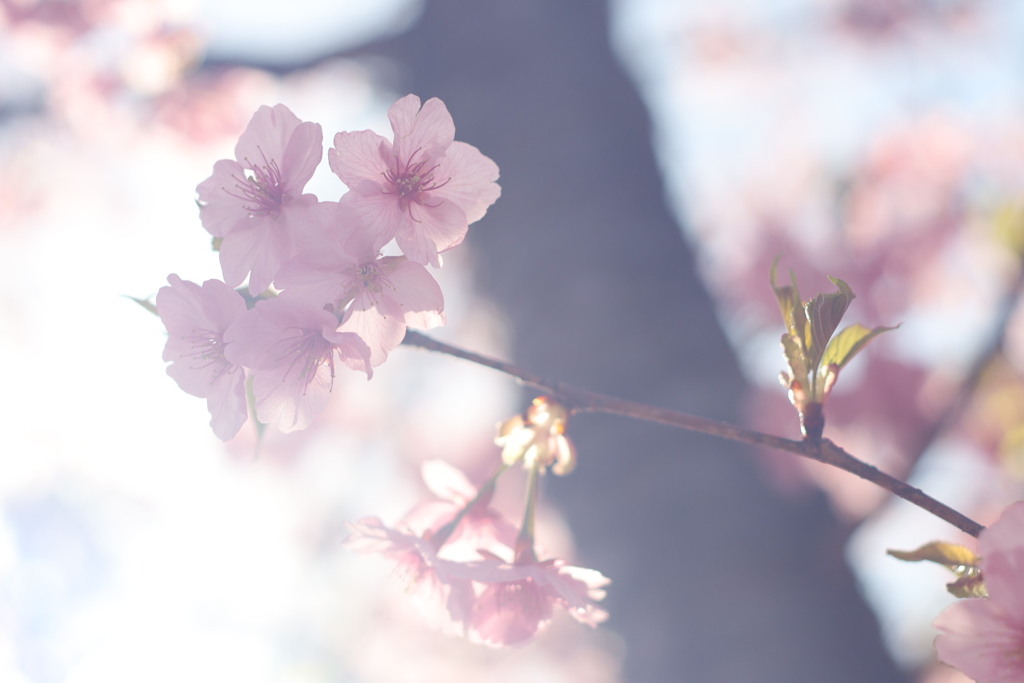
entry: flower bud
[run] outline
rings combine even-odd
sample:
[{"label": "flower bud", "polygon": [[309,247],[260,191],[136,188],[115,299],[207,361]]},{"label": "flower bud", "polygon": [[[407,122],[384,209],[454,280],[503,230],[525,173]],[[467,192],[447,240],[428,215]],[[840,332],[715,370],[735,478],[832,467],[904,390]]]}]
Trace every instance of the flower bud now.
[{"label": "flower bud", "polygon": [[546,397],[537,397],[531,404],[525,414],[514,416],[500,425],[495,442],[502,447],[502,461],[509,466],[521,461],[526,468],[551,468],[556,475],[568,474],[575,466],[577,458],[575,446],[565,434],[568,412],[566,408]]}]

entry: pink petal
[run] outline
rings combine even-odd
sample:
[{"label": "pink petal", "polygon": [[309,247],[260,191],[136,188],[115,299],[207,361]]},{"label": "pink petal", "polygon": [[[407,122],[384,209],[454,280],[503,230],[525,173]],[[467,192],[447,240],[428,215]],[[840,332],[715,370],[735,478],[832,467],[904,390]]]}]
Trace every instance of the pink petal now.
[{"label": "pink petal", "polygon": [[323,155],[323,137],[321,125],[311,122],[303,122],[283,104],[278,104],[273,107],[261,106],[254,115],[240,137],[235,149],[236,160],[243,168],[251,168],[255,165],[262,166],[269,162],[276,164],[287,193],[294,197],[302,194],[302,189],[312,176]]},{"label": "pink petal", "polygon": [[404,313],[404,324],[422,329],[428,329],[444,325],[445,321],[443,296],[440,286],[426,268],[420,264],[403,259],[394,259],[389,257],[381,261],[389,261],[388,278],[393,287],[392,297]]},{"label": "pink petal", "polygon": [[553,617],[553,604],[548,591],[530,578],[518,581],[489,584],[478,597],[470,621],[470,636],[475,640],[495,646],[515,646],[524,644],[534,637],[540,628]]},{"label": "pink petal", "polygon": [[346,185],[352,188],[361,181],[368,180],[379,182],[392,161],[391,143],[381,136],[369,130],[354,132],[340,132],[335,135],[334,146],[327,151],[330,168]]},{"label": "pink petal", "polygon": [[394,155],[400,159],[408,159],[419,150],[424,154],[429,156],[443,151],[453,142],[455,131],[453,119],[442,101],[436,98],[430,98],[420,109],[420,101],[418,97],[410,94],[398,100],[389,110],[388,114],[394,133]]},{"label": "pink petal", "polygon": [[439,253],[460,244],[468,231],[468,225],[463,211],[453,203],[443,200],[435,206],[416,205],[413,209],[414,220],[404,221],[396,236],[398,246],[410,260],[419,263],[440,266]]},{"label": "pink petal", "polygon": [[986,683],[1018,683],[1024,679],[1024,659],[1019,655],[1024,647],[1024,631],[1008,623],[991,599],[974,598],[959,601],[944,610],[935,621],[935,626],[940,632],[935,644],[939,659],[977,680]]},{"label": "pink petal", "polygon": [[243,204],[233,193],[237,192],[235,187],[244,177],[244,168],[233,160],[220,160],[214,163],[213,174],[198,185],[196,189],[200,203],[200,217],[203,227],[214,236],[224,236],[231,233],[242,222],[248,219],[249,215]]},{"label": "pink petal", "polygon": [[364,518],[348,525],[351,532],[344,542],[346,546],[360,553],[378,553],[395,562],[395,575],[404,577],[408,591],[431,622],[442,628],[459,628],[467,621],[473,607],[475,596],[470,580],[453,575],[450,570],[455,564],[437,558],[430,543],[421,537],[384,526],[378,518]]},{"label": "pink petal", "polygon": [[457,204],[464,212],[469,224],[481,219],[487,210],[500,196],[500,187],[496,182],[500,176],[498,166],[476,148],[466,143],[454,142],[448,149],[436,172],[437,177],[450,179],[445,185],[432,193]]},{"label": "pink petal", "polygon": [[324,304],[336,302],[353,284],[352,279],[347,273],[355,264],[346,254],[336,252],[325,243],[323,252],[319,254],[306,254],[295,257],[284,264],[278,272],[275,282],[278,287],[306,298],[313,304]]},{"label": "pink petal", "polygon": [[285,225],[279,217],[269,216],[253,216],[245,223],[243,228],[237,229],[225,237],[220,248],[220,260],[225,282],[231,286],[237,286],[245,279],[246,275],[250,275],[249,289],[252,294],[257,295],[265,291],[269,286],[281,265],[291,256],[291,240]]},{"label": "pink petal", "polygon": [[1018,502],[1006,508],[998,520],[986,529],[981,535],[979,545],[985,582],[991,598],[1003,606],[1006,613],[1020,615],[1019,623],[1024,625],[1024,502]]},{"label": "pink petal", "polygon": [[405,335],[406,327],[402,310],[391,299],[381,299],[375,302],[364,292],[355,299],[346,313],[341,329],[355,334],[365,342],[369,348],[369,362],[372,367],[377,367],[385,361],[390,351],[400,344]]},{"label": "pink petal", "polygon": [[252,216],[240,227],[224,238],[220,250],[220,258],[225,281],[232,286],[237,286],[249,272],[249,290],[254,296],[264,292],[274,280],[283,264],[294,256],[296,241],[308,241],[307,232],[316,229],[316,212],[318,204],[315,195],[304,195],[296,201],[283,208],[278,216]]},{"label": "pink petal", "polygon": [[202,311],[208,320],[219,321],[221,329],[226,329],[230,324],[247,310],[246,302],[239,293],[219,280],[208,280],[202,284]]},{"label": "pink petal", "polygon": [[555,561],[546,572],[548,584],[559,596],[567,610],[576,620],[594,627],[607,619],[608,613],[594,605],[594,601],[603,599],[606,593],[600,589],[611,581],[595,570],[564,565]]},{"label": "pink petal", "polygon": [[[195,326],[197,320],[203,320],[206,314],[203,307],[200,286],[193,282],[182,280],[177,274],[172,274],[168,276],[169,287],[162,287],[156,296],[156,303],[159,316],[170,334],[175,335],[189,333]],[[164,360],[173,360],[168,358],[165,350]]]},{"label": "pink petal", "polygon": [[303,188],[313,175],[323,156],[323,136],[321,126],[315,123],[303,122],[295,129],[279,161],[283,180],[288,193],[292,197],[302,194]]},{"label": "pink petal", "polygon": [[359,335],[341,325],[335,330],[324,329],[322,333],[325,339],[329,341],[334,345],[336,357],[340,358],[343,364],[354,370],[366,373],[368,379],[372,377],[372,367],[370,363],[371,350],[365,340]]},{"label": "pink petal", "polygon": [[348,203],[339,203],[335,218],[336,223],[346,227],[342,242],[344,251],[350,254],[359,262],[367,262],[372,261],[378,257],[382,249],[393,237],[394,233],[378,225],[369,224],[363,220],[363,215],[353,210],[352,205]]},{"label": "pink petal", "polygon": [[366,182],[361,187],[371,187],[372,192],[364,193],[358,188],[343,195],[339,201],[343,211],[350,211],[375,242],[385,244],[395,237],[398,231],[409,221],[407,212],[400,207],[394,196],[382,193],[379,186]]},{"label": "pink petal", "polygon": [[[346,245],[354,225],[335,222],[336,210],[326,209],[318,213],[329,215],[329,223],[321,225],[320,238],[301,238],[296,248],[296,256],[281,266],[275,279],[277,286],[300,295],[316,305],[335,304],[351,295],[357,285],[354,275],[354,270],[360,262]],[[327,203],[321,202],[321,207]]]},{"label": "pink petal", "polygon": [[236,160],[244,164],[246,159],[257,164],[265,158],[281,161],[293,132],[302,122],[283,103],[271,107],[264,105],[259,107],[240,137],[235,149]]},{"label": "pink petal", "polygon": [[211,416],[210,425],[215,435],[223,441],[227,441],[234,437],[248,418],[248,407],[245,389],[245,377],[243,369],[239,367],[234,370],[235,376],[231,381],[225,381],[216,384],[207,398],[207,406]]},{"label": "pink petal", "polygon": [[421,463],[421,476],[428,489],[437,497],[447,501],[461,504],[470,500],[477,495],[477,489],[469,480],[462,471],[443,460],[433,459]]},{"label": "pink petal", "polygon": [[329,401],[334,382],[330,367],[325,363],[316,367],[313,378],[308,381],[298,373],[283,365],[254,371],[253,391],[255,396],[257,417],[261,422],[274,425],[284,433],[306,429],[321,412]]}]

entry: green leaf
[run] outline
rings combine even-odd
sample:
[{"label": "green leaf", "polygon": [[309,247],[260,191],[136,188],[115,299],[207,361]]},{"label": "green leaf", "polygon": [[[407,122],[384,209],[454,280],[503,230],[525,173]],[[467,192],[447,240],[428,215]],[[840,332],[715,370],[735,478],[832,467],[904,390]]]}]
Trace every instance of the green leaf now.
[{"label": "green leaf", "polygon": [[913,551],[887,550],[887,554],[905,561],[928,561],[940,564],[956,572],[956,568],[979,565],[980,559],[975,552],[964,546],[940,541],[935,541],[924,545]]},{"label": "green leaf", "polygon": [[821,293],[805,304],[805,315],[810,324],[810,337],[808,347],[808,359],[811,367],[816,368],[821,360],[827,344],[849,306],[855,295],[846,282],[838,278],[828,278],[838,287],[837,291],[833,293]]},{"label": "green leaf", "polygon": [[905,561],[927,561],[943,565],[959,578],[947,585],[947,590],[956,597],[988,597],[981,572],[980,559],[974,552],[964,546],[938,541],[925,545],[913,551],[887,550],[889,555]]},{"label": "green leaf", "polygon": [[770,282],[778,301],[786,328],[800,343],[806,345],[807,321],[797,286],[795,274],[790,270],[791,285],[781,286],[776,286],[776,270],[778,259],[772,265],[770,273]]},{"label": "green leaf", "polygon": [[154,315],[159,315],[155,304],[147,299],[142,299],[125,295],[130,299],[138,304]]},{"label": "green leaf", "polygon": [[809,370],[806,357],[803,348],[794,336],[790,333],[784,333],[781,338],[781,344],[793,379],[800,381],[804,387],[808,382],[808,372]]},{"label": "green leaf", "polygon": [[880,326],[870,329],[858,323],[845,328],[829,342],[820,359],[820,366],[827,366],[834,363],[840,370],[862,349],[875,337],[883,333],[897,328],[899,326],[890,327]]}]

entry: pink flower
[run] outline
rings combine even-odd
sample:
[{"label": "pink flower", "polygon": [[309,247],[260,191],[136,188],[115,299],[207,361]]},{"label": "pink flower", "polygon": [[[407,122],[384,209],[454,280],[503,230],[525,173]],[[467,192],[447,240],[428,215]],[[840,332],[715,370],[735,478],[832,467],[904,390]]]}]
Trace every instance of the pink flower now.
[{"label": "pink flower", "polygon": [[344,544],[355,552],[380,554],[395,563],[396,573],[403,577],[409,591],[431,622],[449,632],[464,633],[476,596],[473,580],[488,564],[489,551],[510,551],[516,532],[514,526],[498,513],[488,507],[490,496],[480,494],[462,472],[442,461],[432,460],[424,463],[421,472],[427,487],[441,499],[421,502],[393,528],[386,527],[378,518],[370,517],[349,524],[350,533]]},{"label": "pink flower", "polygon": [[470,579],[460,571],[458,563],[439,558],[434,544],[429,540],[406,529],[386,527],[377,517],[366,517],[348,525],[350,533],[344,542],[349,549],[364,554],[379,554],[395,563],[396,574],[403,577],[407,589],[425,615],[437,626],[449,631],[459,631],[471,612],[474,593]]},{"label": "pink flower", "polygon": [[278,285],[316,304],[330,306],[333,311],[344,312],[342,321],[346,328],[360,335],[370,348],[370,364],[375,367],[383,363],[391,350],[400,344],[408,326],[431,328],[445,324],[443,296],[440,287],[423,265],[412,262],[403,256],[380,257],[380,249],[385,245],[380,233],[369,229],[356,214],[339,203],[321,202],[319,213],[327,225],[313,242],[315,249],[305,249],[281,269],[277,279]]},{"label": "pink flower", "polygon": [[457,525],[444,531],[442,554],[449,559],[478,560],[487,553],[500,553],[511,550],[515,542],[517,531],[514,525],[500,513],[488,506],[495,488],[490,483],[482,495],[460,470],[441,460],[428,460],[421,467],[421,475],[427,487],[439,500],[422,501],[402,519],[402,526],[427,537],[432,537],[453,522],[458,514],[464,513]]},{"label": "pink flower", "polygon": [[960,670],[980,683],[1018,683],[1024,680],[1024,502],[1018,502],[1008,507],[997,522],[982,532],[979,541],[982,575],[990,597],[965,599],[953,604],[941,613],[934,623],[940,634],[936,639],[937,654],[942,661]]},{"label": "pink flower", "polygon": [[160,289],[156,297],[157,310],[169,334],[163,355],[164,361],[170,361],[167,372],[185,392],[206,399],[211,416],[211,427],[218,438],[226,441],[235,435],[247,419],[244,369],[225,358],[225,330],[246,311],[246,304],[241,296],[221,281],[208,279],[201,287],[172,274],[168,278],[170,285]]},{"label": "pink flower", "polygon": [[440,266],[439,253],[461,244],[468,230],[468,225],[480,219],[500,195],[498,166],[473,146],[454,140],[454,123],[443,102],[433,97],[421,107],[419,97],[408,95],[393,104],[388,113],[394,134],[394,143],[369,130],[337,133],[328,155],[331,168],[351,190],[340,201],[351,205],[386,242],[394,237],[405,255],[414,262]]},{"label": "pink flower", "polygon": [[422,471],[430,489],[444,500],[421,503],[394,528],[387,527],[376,518],[365,518],[349,526],[351,533],[344,544],[360,553],[378,553],[395,562],[398,573],[407,579],[408,587],[433,620],[477,642],[495,646],[515,646],[526,642],[551,621],[556,608],[566,609],[579,621],[594,627],[609,615],[597,606],[609,581],[597,571],[569,566],[561,560],[507,562],[503,557],[513,557],[517,533],[511,524],[488,506],[493,480],[480,493],[458,470],[438,460],[425,463]]},{"label": "pink flower", "polygon": [[467,632],[471,640],[495,646],[516,646],[529,641],[551,620],[556,607],[566,609],[576,620],[593,627],[607,619],[608,614],[594,604],[605,596],[604,586],[610,583],[608,579],[595,570],[569,566],[560,560],[547,560],[542,562],[508,564],[493,566],[494,575],[483,586],[475,601],[469,621]]},{"label": "pink flower", "polygon": [[301,122],[285,105],[279,104],[273,107],[261,106],[241,136],[235,150],[236,160],[220,160],[215,163],[213,175],[197,186],[202,224],[214,236],[222,238],[220,257],[225,281],[232,286],[238,286],[249,273],[249,291],[256,295],[267,289],[282,264],[293,256],[295,238],[306,231],[311,220],[309,213],[317,203],[317,197],[301,193],[323,156],[322,133],[319,123]]},{"label": "pink flower", "polygon": [[360,337],[354,333],[340,330],[336,316],[317,306],[282,295],[272,299],[262,301],[240,318],[226,331],[224,338],[228,344],[227,357],[234,362],[252,369],[257,418],[262,422],[275,424],[284,432],[305,429],[324,408],[333,389],[337,364],[341,364],[371,374],[369,363],[369,349]]}]

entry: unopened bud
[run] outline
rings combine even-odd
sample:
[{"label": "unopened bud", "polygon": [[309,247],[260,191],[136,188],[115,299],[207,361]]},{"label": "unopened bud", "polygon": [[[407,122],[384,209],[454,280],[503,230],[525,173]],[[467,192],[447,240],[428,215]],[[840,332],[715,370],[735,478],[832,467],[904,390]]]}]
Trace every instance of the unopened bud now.
[{"label": "unopened bud", "polygon": [[567,408],[546,397],[537,397],[524,414],[515,416],[500,424],[495,443],[502,447],[502,460],[508,466],[521,461],[526,468],[551,468],[556,475],[568,474],[575,466],[577,458],[575,447],[565,433],[568,416]]}]

